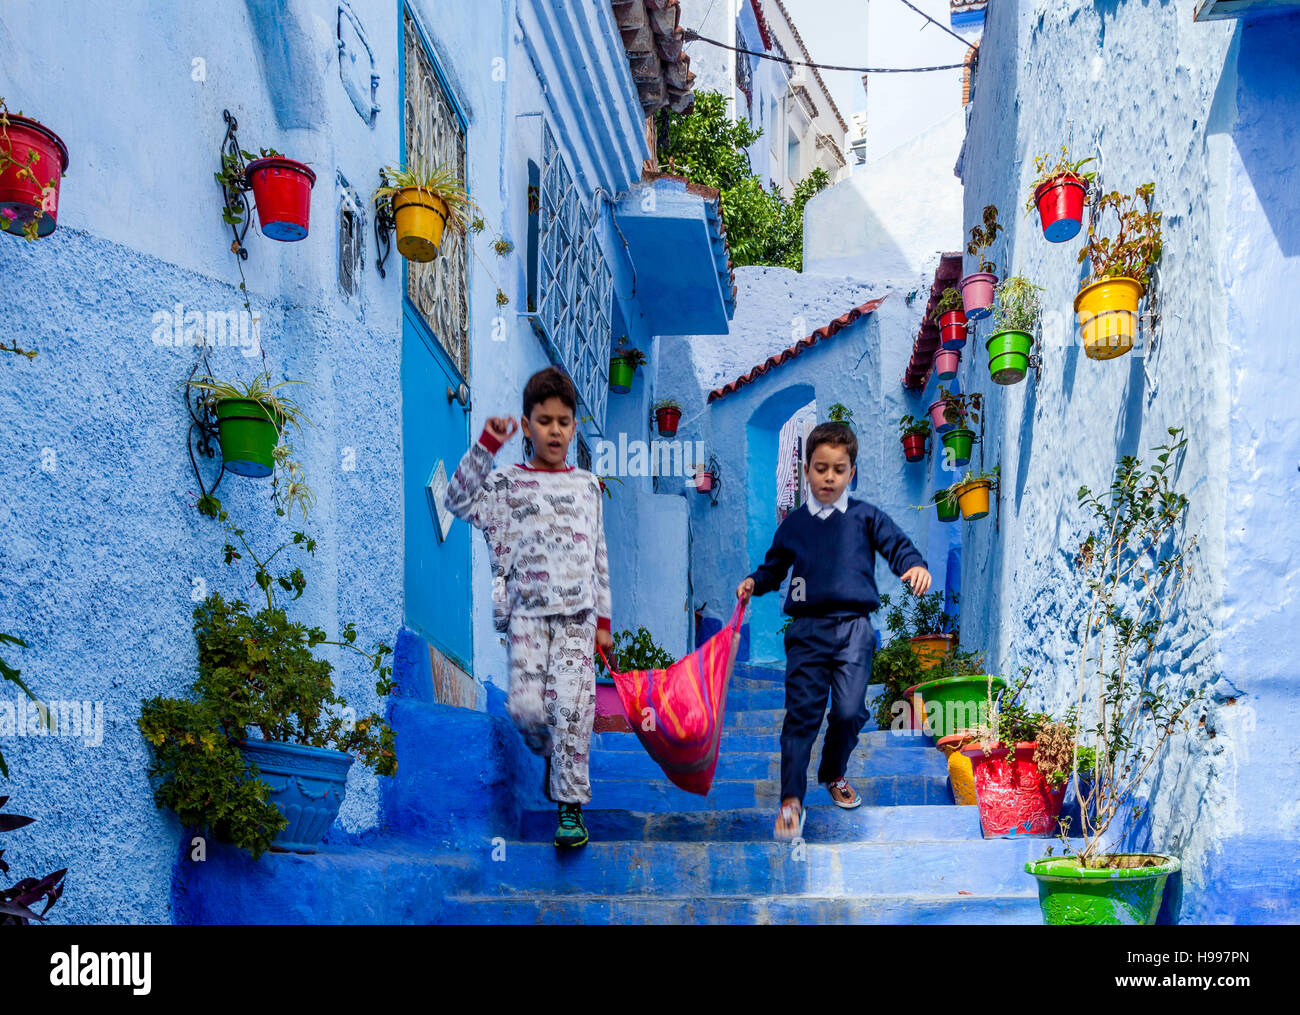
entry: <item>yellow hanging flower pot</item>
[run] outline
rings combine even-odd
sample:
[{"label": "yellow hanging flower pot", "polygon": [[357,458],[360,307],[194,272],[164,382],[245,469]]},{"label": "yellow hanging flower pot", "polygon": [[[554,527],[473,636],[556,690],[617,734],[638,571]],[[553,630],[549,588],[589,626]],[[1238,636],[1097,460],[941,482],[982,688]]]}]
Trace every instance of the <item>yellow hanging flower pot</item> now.
[{"label": "yellow hanging flower pot", "polygon": [[964,519],[971,520],[985,517],[989,512],[991,480],[983,479],[969,482],[959,487],[957,491],[958,504]]},{"label": "yellow hanging flower pot", "polygon": [[1085,352],[1089,358],[1104,360],[1115,358],[1129,352],[1133,346],[1136,333],[1138,304],[1144,292],[1144,286],[1137,280],[1126,277],[1111,277],[1085,286],[1076,296],[1074,307],[1082,334]]},{"label": "yellow hanging flower pot", "polygon": [[419,262],[429,262],[437,256],[448,215],[448,203],[418,187],[405,187],[393,195],[392,204],[397,236],[396,245],[400,254],[409,260]]}]

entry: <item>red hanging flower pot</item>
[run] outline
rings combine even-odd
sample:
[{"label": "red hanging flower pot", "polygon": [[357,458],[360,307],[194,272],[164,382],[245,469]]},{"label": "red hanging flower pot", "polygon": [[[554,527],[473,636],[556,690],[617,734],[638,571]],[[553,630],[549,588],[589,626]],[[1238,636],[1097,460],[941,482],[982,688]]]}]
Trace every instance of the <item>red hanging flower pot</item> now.
[{"label": "red hanging flower pot", "polygon": [[670,406],[663,406],[655,410],[657,427],[660,434],[664,436],[675,436],[681,415],[681,409]]},{"label": "red hanging flower pot", "polygon": [[906,460],[910,462],[916,462],[922,460],[925,456],[927,433],[923,430],[904,434],[901,438]]},{"label": "red hanging flower pot", "polygon": [[1085,182],[1074,174],[1065,174],[1038,186],[1034,196],[1045,238],[1050,242],[1065,242],[1077,235],[1081,228],[1087,189]]},{"label": "red hanging flower pot", "polygon": [[967,339],[967,316],[963,311],[955,310],[943,314],[940,318],[941,344],[944,350],[959,350],[964,347]]},{"label": "red hanging flower pot", "polygon": [[67,148],[57,135],[34,119],[15,114],[0,113],[8,119],[8,126],[0,131],[0,229],[20,236],[32,221],[36,221],[35,235],[43,238],[56,229],[60,180],[69,163]]},{"label": "red hanging flower pot", "polygon": [[275,156],[256,160],[248,164],[245,173],[253,192],[262,234],[274,240],[289,242],[301,240],[308,234],[311,191],[316,179],[315,173],[303,163],[283,157]]}]

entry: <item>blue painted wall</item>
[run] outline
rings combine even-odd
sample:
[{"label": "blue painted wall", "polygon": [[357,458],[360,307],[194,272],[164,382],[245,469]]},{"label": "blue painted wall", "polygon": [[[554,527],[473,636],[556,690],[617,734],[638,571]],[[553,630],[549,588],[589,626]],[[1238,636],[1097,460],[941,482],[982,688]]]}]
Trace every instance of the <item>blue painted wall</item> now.
[{"label": "blue painted wall", "polygon": [[[959,376],[968,388],[990,396],[987,457],[1003,465],[1002,526],[968,527],[963,555],[963,640],[980,639],[1005,673],[1024,663],[1036,669],[1041,704],[1059,712],[1071,701],[1077,649],[1071,628],[1081,596],[1068,564],[1083,530],[1075,496],[1079,486],[1104,487],[1119,455],[1148,456],[1170,425],[1186,427],[1190,442],[1178,485],[1192,500],[1186,531],[1200,535],[1192,574],[1158,651],[1161,674],[1207,691],[1203,732],[1174,741],[1143,788],[1147,813],[1128,845],[1177,853],[1184,862],[1182,920],[1294,922],[1300,914],[1300,812],[1277,790],[1300,779],[1296,750],[1295,657],[1275,635],[1297,628],[1293,574],[1300,542],[1285,516],[1297,493],[1300,438],[1288,398],[1297,378],[1282,320],[1294,315],[1300,215],[1289,179],[1296,149],[1287,125],[1296,115],[1295,17],[1252,23],[1192,21],[1193,2],[989,6],[964,159],[967,226],[987,203],[996,203],[1009,230],[994,248],[994,260],[1044,285],[1043,378],[1000,390],[989,383],[981,328]],[[1081,279],[1077,241],[1048,245],[1036,221],[1020,214],[1034,156],[1071,139],[1077,156],[1101,151],[1104,187],[1129,191],[1150,179],[1166,224],[1157,320],[1147,346],[1110,363],[1088,360],[1075,340],[1070,306]]]}]

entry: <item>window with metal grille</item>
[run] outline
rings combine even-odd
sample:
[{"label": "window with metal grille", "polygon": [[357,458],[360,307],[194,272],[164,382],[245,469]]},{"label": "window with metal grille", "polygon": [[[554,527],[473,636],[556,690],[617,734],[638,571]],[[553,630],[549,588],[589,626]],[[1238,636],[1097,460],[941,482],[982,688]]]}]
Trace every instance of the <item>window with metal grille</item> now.
[{"label": "window with metal grille", "polygon": [[[465,126],[414,20],[403,7],[405,165],[432,168],[443,163],[453,167],[461,180],[466,179]],[[469,377],[468,248],[466,238],[450,227],[444,231],[438,256],[428,263],[406,261],[407,298],[465,379]]]},{"label": "window with metal grille", "polygon": [[612,279],[597,235],[598,215],[584,202],[547,123],[543,125],[543,154],[538,197],[537,245],[538,255],[536,309],[538,327],[553,359],[571,376],[580,398],[597,429],[603,432],[608,388],[611,326]]},{"label": "window with metal grille", "polygon": [[365,222],[359,199],[341,176],[339,182],[342,189],[339,208],[338,231],[338,285],[345,299],[353,300],[359,292],[364,256]]}]

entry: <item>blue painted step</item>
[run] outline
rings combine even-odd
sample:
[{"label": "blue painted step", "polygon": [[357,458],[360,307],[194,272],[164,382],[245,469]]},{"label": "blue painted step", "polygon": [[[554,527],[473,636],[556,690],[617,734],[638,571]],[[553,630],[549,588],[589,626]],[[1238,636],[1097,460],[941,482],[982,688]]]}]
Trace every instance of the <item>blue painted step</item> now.
[{"label": "blue painted step", "polygon": [[[876,806],[864,805],[851,811],[815,801],[811,793],[807,802],[808,817],[803,834],[807,842],[886,841],[973,841],[982,839],[977,808],[972,806],[932,805]],[[630,840],[640,841],[773,841],[774,807],[666,813],[585,807],[584,816],[592,841]],[[542,811],[529,811],[524,814],[521,836],[526,841],[551,842],[556,828],[556,810]]]},{"label": "blue painted step", "polygon": [[[780,752],[779,727],[769,732],[756,733],[745,727],[732,727],[724,725],[720,741],[720,752],[724,755],[731,752]],[[887,746],[891,749],[914,749],[931,751],[937,755],[933,747],[934,741],[926,737],[890,731],[871,730],[859,735],[858,750]],[[592,736],[592,751],[645,751],[635,733],[617,733],[598,733]]]},{"label": "blue painted step", "polygon": [[447,901],[448,922],[471,924],[635,924],[725,925],[736,924],[780,925],[831,924],[1042,925],[1036,890],[1020,894],[927,896],[923,895],[885,896],[852,899],[811,896],[788,896],[659,898],[635,896],[570,896],[544,895],[504,898],[489,896],[465,896]]},{"label": "blue painted step", "polygon": [[[476,895],[508,895],[532,892],[549,895],[759,896],[810,895],[825,898],[876,896],[942,895],[956,897],[961,890],[987,896],[1026,893],[1035,886],[1023,869],[1026,861],[1044,856],[1055,840],[1040,837],[951,842],[917,841],[902,843],[807,843],[796,848],[787,843],[755,841],[722,842],[634,841],[591,842],[580,850],[558,850],[550,843],[509,842],[500,861],[483,863],[479,884],[467,892]],[[484,858],[491,849],[485,842]]]},{"label": "blue painted step", "polygon": [[[924,752],[857,749],[850,758],[845,776],[850,779],[865,776],[900,775],[928,775],[947,777],[946,761],[939,751]],[[620,751],[597,751],[590,756],[590,771],[592,779],[661,779],[666,778],[656,763],[646,752]],[[715,776],[718,780],[752,779],[764,780],[781,778],[781,759],[775,752],[732,752],[720,754]],[[808,776],[814,781],[821,750],[814,748]]]},{"label": "blue painted step", "polygon": [[[593,779],[592,784],[592,807],[653,811],[693,811],[776,806],[780,798],[778,780],[715,780],[707,798],[688,793],[661,778],[650,780]],[[855,778],[854,786],[866,805],[939,805],[952,803],[946,777],[908,775]],[[824,788],[809,786],[809,803],[818,802],[815,793],[827,799]]]}]

